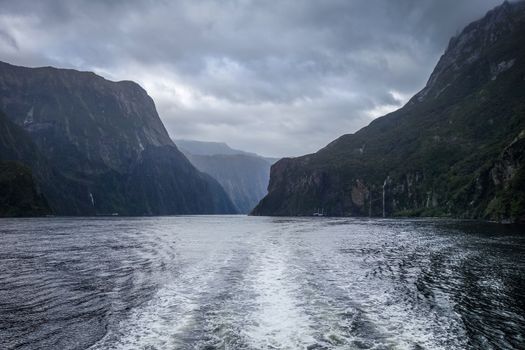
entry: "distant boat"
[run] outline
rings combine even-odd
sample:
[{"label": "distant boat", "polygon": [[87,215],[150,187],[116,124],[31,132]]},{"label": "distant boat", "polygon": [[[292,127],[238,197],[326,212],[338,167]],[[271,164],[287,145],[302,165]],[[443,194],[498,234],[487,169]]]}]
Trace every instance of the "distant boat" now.
[{"label": "distant boat", "polygon": [[316,207],[316,211],[313,214],[313,216],[320,217],[325,216],[324,209],[324,208],[321,209],[321,213]]}]

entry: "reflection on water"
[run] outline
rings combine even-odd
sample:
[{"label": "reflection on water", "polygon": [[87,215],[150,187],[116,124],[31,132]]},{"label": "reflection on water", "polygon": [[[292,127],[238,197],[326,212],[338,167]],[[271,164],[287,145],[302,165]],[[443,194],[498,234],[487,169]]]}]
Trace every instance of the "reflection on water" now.
[{"label": "reflection on water", "polygon": [[201,216],[203,217],[4,219],[0,220],[0,341],[6,349],[379,349],[400,348],[404,349],[525,348],[525,233],[523,228],[471,222],[424,220],[386,220],[311,218],[266,218],[235,216]]}]

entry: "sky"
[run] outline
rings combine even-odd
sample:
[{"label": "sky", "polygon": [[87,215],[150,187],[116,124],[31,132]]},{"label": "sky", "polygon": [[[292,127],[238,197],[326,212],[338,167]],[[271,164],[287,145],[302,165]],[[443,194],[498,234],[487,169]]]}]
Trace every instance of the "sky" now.
[{"label": "sky", "polygon": [[423,87],[451,37],[458,34],[462,28],[502,2],[498,0],[204,0],[61,0],[0,0],[0,60],[13,64],[33,67],[50,66],[93,71],[111,80],[134,80],[146,89],[155,102],[159,114],[172,138],[225,142],[235,148],[275,157],[296,156],[314,152],[343,134],[355,132],[374,119],[398,108]]}]

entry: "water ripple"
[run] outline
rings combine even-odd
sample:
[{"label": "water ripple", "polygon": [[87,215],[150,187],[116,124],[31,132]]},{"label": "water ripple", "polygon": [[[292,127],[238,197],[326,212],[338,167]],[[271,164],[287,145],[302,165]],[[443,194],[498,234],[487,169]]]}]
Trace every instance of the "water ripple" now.
[{"label": "water ripple", "polygon": [[263,349],[433,349],[525,349],[525,232],[519,227],[441,220],[395,220],[229,217],[203,216],[199,217],[2,219],[0,223],[0,340],[3,349]]}]

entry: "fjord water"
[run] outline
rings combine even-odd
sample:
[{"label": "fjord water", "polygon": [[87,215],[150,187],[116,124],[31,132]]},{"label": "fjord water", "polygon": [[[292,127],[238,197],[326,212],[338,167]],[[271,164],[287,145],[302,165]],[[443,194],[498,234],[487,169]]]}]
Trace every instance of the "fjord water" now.
[{"label": "fjord water", "polygon": [[482,223],[439,220],[387,220],[312,218],[275,218],[232,216],[196,216],[192,217],[1,219],[0,224],[0,339],[2,349],[367,349],[402,349],[525,348],[525,235],[522,228]]}]

